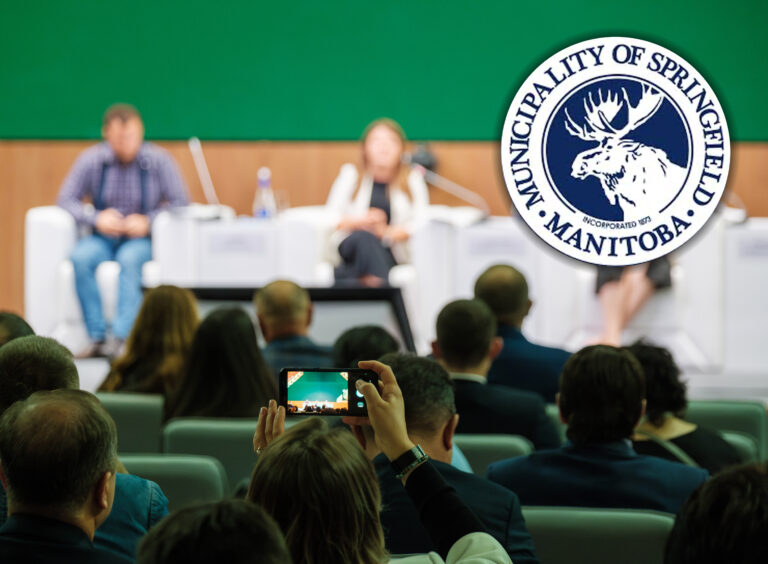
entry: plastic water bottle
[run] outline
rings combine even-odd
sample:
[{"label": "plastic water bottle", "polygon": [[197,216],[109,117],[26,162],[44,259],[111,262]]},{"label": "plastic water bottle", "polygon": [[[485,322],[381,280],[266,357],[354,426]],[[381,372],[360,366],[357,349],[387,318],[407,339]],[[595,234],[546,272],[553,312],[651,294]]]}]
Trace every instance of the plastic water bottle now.
[{"label": "plastic water bottle", "polygon": [[258,171],[258,185],[253,204],[253,216],[259,218],[273,218],[276,214],[276,203],[271,181],[271,170],[267,167],[261,167]]}]

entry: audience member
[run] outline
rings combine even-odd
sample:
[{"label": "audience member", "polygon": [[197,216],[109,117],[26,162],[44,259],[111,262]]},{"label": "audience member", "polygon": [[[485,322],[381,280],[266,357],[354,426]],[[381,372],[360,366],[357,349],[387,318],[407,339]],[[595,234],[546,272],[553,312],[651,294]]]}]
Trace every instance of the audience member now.
[{"label": "audience member", "polygon": [[[70,352],[53,339],[35,336],[17,338],[0,349],[0,415],[15,402],[23,400],[38,391],[79,388],[79,377]],[[113,509],[106,521],[96,532],[95,539],[96,545],[133,559],[138,541],[148,530],[168,512],[168,501],[156,483],[135,476],[119,473],[117,477]],[[7,518],[5,490],[0,487],[0,524]]]},{"label": "audience member", "polygon": [[[377,564],[389,561],[379,515],[381,497],[374,468],[352,435],[343,428],[328,429],[322,418],[310,418],[284,433],[285,409],[272,401],[268,409],[262,409],[254,438],[254,448],[260,455],[253,472],[247,499],[262,505],[281,527],[294,562],[314,564],[334,564],[342,562]],[[361,362],[360,367],[376,371],[380,377],[380,393],[373,384],[359,382],[358,389],[364,396],[377,443],[396,471],[440,554],[407,557],[404,562],[467,562],[511,562],[504,548],[484,530],[483,525],[446,482],[424,454],[408,438],[405,424],[403,398],[391,369],[379,362]]]},{"label": "audience member", "polygon": [[55,390],[35,393],[6,410],[0,420],[0,475],[7,493],[9,518],[0,529],[0,559],[4,562],[31,562],[126,563],[133,561],[93,544],[96,529],[104,522],[112,509],[116,485],[117,435],[114,423],[95,397],[79,390]]},{"label": "audience member", "polygon": [[526,339],[522,332],[522,325],[533,304],[529,297],[527,280],[519,271],[511,266],[501,264],[492,266],[482,273],[475,283],[474,292],[475,298],[483,301],[489,306],[497,320],[497,335],[503,339],[503,347],[498,355],[493,361],[488,372],[488,383],[498,385],[503,385],[539,393],[546,402],[553,403],[558,390],[559,377],[563,367],[571,353],[561,349],[534,344]]},{"label": "audience member", "polygon": [[724,563],[761,564],[768,561],[768,469],[765,463],[730,468],[713,477],[698,488],[683,505],[667,542],[664,564],[720,564]]},{"label": "audience member", "polygon": [[396,352],[400,349],[400,345],[394,337],[382,327],[373,325],[364,325],[350,328],[342,333],[335,341],[332,351],[333,367],[357,367],[359,361],[372,358],[377,359],[386,354]]},{"label": "audience member", "polygon": [[584,348],[572,356],[564,367],[558,400],[562,421],[567,424],[568,441],[561,449],[540,452],[491,464],[487,472],[487,477],[517,493],[523,505],[575,506],[649,509],[676,513],[690,493],[707,478],[707,471],[654,457],[642,456],[635,453],[629,440],[644,411],[644,378],[641,366],[629,352],[609,346],[599,345]]},{"label": "audience member", "polygon": [[643,369],[646,383],[646,407],[645,416],[636,429],[633,441],[634,448],[637,453],[665,458],[675,461],[679,460],[669,449],[664,447],[665,442],[670,442],[683,451],[699,465],[713,474],[727,467],[741,462],[738,452],[715,431],[683,420],[687,406],[686,385],[680,378],[680,371],[671,354],[667,349],[642,342],[637,342],[627,348],[638,360]]},{"label": "audience member", "polygon": [[170,397],[180,385],[198,322],[197,305],[193,294],[187,289],[163,285],[147,291],[132,330],[126,343],[125,352],[113,362],[110,371],[99,391],[126,391],[159,394]]},{"label": "audience member", "polygon": [[[71,256],[75,275],[75,285],[91,344],[78,356],[115,356],[128,336],[141,303],[142,265],[151,259],[150,233],[153,219],[165,207],[187,205],[188,199],[187,190],[175,162],[167,152],[153,144],[144,142],[144,127],[140,114],[132,105],[118,104],[108,108],[103,117],[102,132],[105,142],[85,150],[78,158],[61,187],[57,204],[72,214],[78,224],[94,229],[92,234],[78,241]],[[103,314],[101,299],[95,276],[98,264],[115,259],[120,265],[117,311],[111,328],[112,338],[105,342],[108,328]]]},{"label": "audience member", "polygon": [[[538,562],[530,535],[526,528],[517,497],[514,493],[473,474],[458,470],[451,465],[454,446],[453,438],[459,418],[455,408],[453,386],[447,372],[436,361],[405,354],[391,353],[380,358],[380,362],[389,366],[396,375],[403,397],[408,435],[412,442],[420,445],[448,484],[456,489],[459,496],[481,520],[489,533],[505,547],[510,557],[516,564]],[[368,457],[372,459],[377,474],[382,497],[381,523],[385,532],[387,549],[394,554],[427,553],[435,548],[402,484],[394,477],[388,460],[376,445],[372,429],[368,426],[352,425],[352,429]]]},{"label": "audience member", "polygon": [[226,564],[292,564],[281,530],[273,519],[258,505],[242,500],[227,500],[189,507],[176,511],[164,520],[148,534],[139,546],[137,564],[209,564],[215,562]]},{"label": "audience member", "polygon": [[270,372],[259,349],[253,322],[243,309],[235,307],[217,309],[209,314],[199,326],[194,338],[184,383],[166,406],[166,419],[188,416],[205,417],[257,417],[260,405],[264,405],[269,398],[276,396],[277,388],[276,380]]},{"label": "audience member", "polygon": [[561,442],[553,423],[546,414],[544,401],[538,394],[487,383],[486,376],[493,359],[497,357],[503,345],[502,339],[496,336],[496,321],[491,311],[485,303],[479,300],[458,300],[446,305],[438,315],[437,324],[437,339],[433,344],[433,356],[448,370],[454,383],[456,407],[460,416],[458,433],[516,434],[526,437],[538,448],[558,447]]},{"label": "audience member", "polygon": [[13,313],[1,311],[0,314],[0,348],[8,342],[14,339],[25,336],[34,335],[34,331],[23,318]]},{"label": "audience member", "polygon": [[307,336],[313,315],[313,306],[307,291],[296,284],[285,280],[278,280],[267,285],[255,294],[254,303],[259,326],[266,343],[263,353],[266,361],[276,377],[282,368],[299,367],[328,368],[332,366],[330,347],[318,345]]}]

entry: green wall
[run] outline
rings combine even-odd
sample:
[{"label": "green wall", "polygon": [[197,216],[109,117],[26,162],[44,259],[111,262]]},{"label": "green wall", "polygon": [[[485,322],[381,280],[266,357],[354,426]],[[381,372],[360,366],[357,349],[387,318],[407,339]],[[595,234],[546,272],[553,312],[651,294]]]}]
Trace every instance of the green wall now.
[{"label": "green wall", "polygon": [[148,138],[177,139],[196,135],[204,139],[338,140],[358,138],[366,122],[383,114],[398,119],[413,139],[496,140],[515,89],[543,58],[572,42],[600,35],[630,35],[658,42],[688,59],[714,86],[726,110],[733,140],[768,140],[768,0],[626,0],[436,1],[420,0],[296,2],[234,0],[173,2],[164,0],[126,2],[87,0],[3,0],[0,9],[0,138],[98,138],[101,112],[114,101],[131,101],[144,113]]}]

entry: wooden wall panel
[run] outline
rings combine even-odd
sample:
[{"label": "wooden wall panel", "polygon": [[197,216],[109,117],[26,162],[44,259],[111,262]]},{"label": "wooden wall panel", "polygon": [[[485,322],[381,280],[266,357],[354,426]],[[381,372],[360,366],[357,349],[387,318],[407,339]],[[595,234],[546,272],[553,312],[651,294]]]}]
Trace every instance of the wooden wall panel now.
[{"label": "wooden wall panel", "polygon": [[[353,142],[206,142],[203,145],[213,180],[222,203],[230,205],[242,214],[250,213],[258,167],[264,165],[272,169],[275,189],[286,190],[291,206],[322,204],[341,164],[349,162],[359,163],[359,145]],[[53,204],[60,185],[76,156],[92,142],[78,141],[0,141],[0,232],[2,236],[0,247],[0,308],[23,312],[23,258],[24,214],[30,207]],[[488,201],[493,214],[508,214],[509,200],[505,191],[499,163],[497,142],[439,142],[431,145],[438,159],[438,172],[482,195]],[[736,143],[733,148],[733,164],[729,181],[730,187],[746,204],[751,215],[768,216],[768,143]],[[194,201],[205,201],[189,151],[184,142],[160,142],[178,161]],[[456,205],[462,202],[431,188],[431,198],[434,203]]]}]

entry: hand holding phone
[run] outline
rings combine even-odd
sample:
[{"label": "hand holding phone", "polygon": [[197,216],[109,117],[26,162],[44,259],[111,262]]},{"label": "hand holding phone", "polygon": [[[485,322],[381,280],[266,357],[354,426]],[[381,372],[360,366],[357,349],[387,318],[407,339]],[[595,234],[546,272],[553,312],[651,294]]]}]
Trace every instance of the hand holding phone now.
[{"label": "hand holding phone", "polygon": [[279,404],[284,407],[289,415],[367,416],[366,400],[356,386],[357,381],[373,383],[379,380],[375,371],[359,368],[334,368],[330,369],[310,368],[283,368],[279,376]]}]

